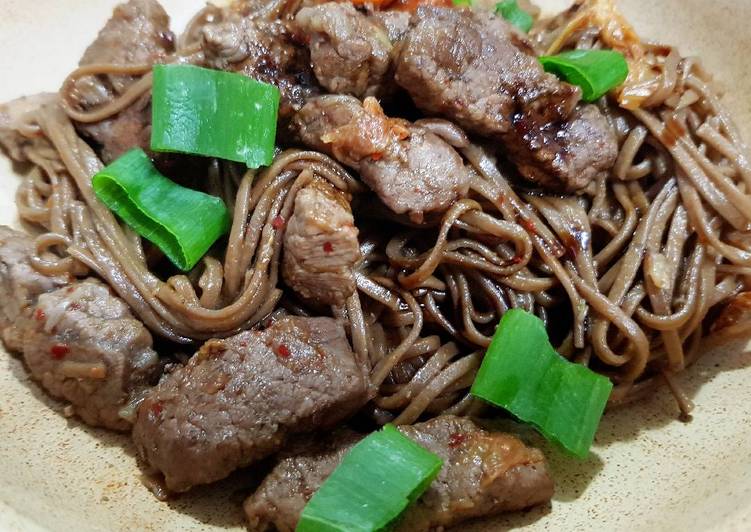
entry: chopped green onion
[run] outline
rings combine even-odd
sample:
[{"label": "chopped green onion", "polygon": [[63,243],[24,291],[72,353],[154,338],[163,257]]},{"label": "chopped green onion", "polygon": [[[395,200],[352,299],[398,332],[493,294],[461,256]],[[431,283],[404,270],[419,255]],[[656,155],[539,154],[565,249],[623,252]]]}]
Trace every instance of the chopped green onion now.
[{"label": "chopped green onion", "polygon": [[139,234],[153,243],[179,268],[185,271],[192,269],[217,239],[229,230],[230,218],[227,208],[221,199],[180,186],[162,175],[156,170],[146,153],[140,149],[132,149],[92,177],[92,186],[98,198]]},{"label": "chopped green onion", "polygon": [[155,151],[178,152],[214,157],[243,163],[252,168],[270,164],[273,159],[280,93],[276,86],[256,81],[240,74],[202,68],[190,65],[155,65],[153,71],[151,149]]},{"label": "chopped green onion", "polygon": [[452,0],[452,4],[455,6],[460,7],[470,7],[472,4],[472,0]]},{"label": "chopped green onion", "polygon": [[403,435],[391,425],[386,425],[382,430],[371,434],[353,447],[340,464],[312,497],[304,509],[296,529],[297,532],[366,532],[386,530],[403,512],[409,505],[422,495],[437,475],[443,465],[441,459]]},{"label": "chopped green onion", "polygon": [[581,87],[583,100],[587,102],[594,102],[613,89],[621,85],[628,78],[629,69],[627,61],[621,53],[610,50],[573,50],[553,56],[543,56],[539,58],[546,72],[552,73],[565,81]]},{"label": "chopped green onion", "polygon": [[525,33],[528,33],[532,27],[535,19],[530,14],[519,7],[517,0],[504,0],[496,4],[495,9],[495,13],[501,16],[507,21]]},{"label": "chopped green onion", "polygon": [[486,354],[471,390],[472,394],[507,410],[521,420],[532,424],[547,438],[559,444],[568,451],[579,458],[586,458],[612,388],[612,383],[605,377],[597,374],[585,367],[568,361],[555,352],[549,341],[543,322],[537,317],[522,310],[514,309],[504,314]]}]

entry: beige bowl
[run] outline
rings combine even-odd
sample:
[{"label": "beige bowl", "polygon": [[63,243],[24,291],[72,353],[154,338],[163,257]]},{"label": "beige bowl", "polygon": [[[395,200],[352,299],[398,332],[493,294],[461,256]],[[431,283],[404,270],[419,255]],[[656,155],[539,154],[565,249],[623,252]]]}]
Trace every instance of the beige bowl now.
[{"label": "beige bowl", "polygon": [[[679,379],[698,405],[691,423],[679,423],[675,404],[664,389],[639,405],[606,414],[592,455],[586,462],[573,461],[546,447],[558,487],[552,506],[463,528],[478,531],[522,527],[532,530],[751,530],[751,356],[744,342],[707,353],[697,365]],[[129,438],[93,429],[61,416],[62,405],[47,398],[28,378],[17,360],[0,352],[0,530],[90,531],[243,529],[240,505],[248,490],[248,481],[241,474],[219,485],[198,490],[167,504],[157,502],[141,484]],[[0,101],[43,90],[55,90],[74,67],[83,50],[107,18],[116,0],[0,0]],[[751,53],[751,0],[623,0],[624,11],[645,37],[679,45],[684,54],[699,54],[729,95],[726,99],[747,139],[751,139],[751,78],[747,53]],[[18,224],[13,199],[18,179],[4,157],[0,162],[0,223]],[[182,28],[201,0],[163,0],[176,28]],[[547,9],[562,9],[567,3],[559,0],[542,2]]]}]

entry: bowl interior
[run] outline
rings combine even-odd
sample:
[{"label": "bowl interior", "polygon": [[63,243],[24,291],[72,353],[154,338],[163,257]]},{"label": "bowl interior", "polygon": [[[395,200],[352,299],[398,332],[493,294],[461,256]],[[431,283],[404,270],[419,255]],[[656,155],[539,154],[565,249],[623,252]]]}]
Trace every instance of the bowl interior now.
[{"label": "bowl interior", "polygon": [[[675,404],[665,389],[637,405],[606,414],[590,459],[578,462],[543,444],[558,486],[552,507],[514,514],[462,528],[478,532],[520,527],[532,530],[574,530],[589,529],[664,530],[750,529],[751,521],[751,406],[748,383],[751,379],[751,355],[744,340],[706,353],[697,365],[678,378],[698,406],[690,423],[678,423]],[[19,361],[3,352],[0,356],[0,486],[0,530],[66,530],[87,531],[244,529],[240,504],[250,490],[248,474],[238,474],[216,486],[199,489],[169,503],[159,503],[141,486],[133,448],[127,437],[89,428],[61,415],[62,405],[46,397],[27,377]],[[751,0],[660,0],[622,0],[622,9],[644,37],[678,46],[684,55],[698,55],[726,93],[725,99],[747,139],[751,137],[751,74],[746,66],[751,43],[746,21],[751,19]],[[24,0],[0,0],[0,61],[3,66],[0,102],[21,95],[57,88],[107,18],[116,0],[37,0],[32,7]],[[0,157],[0,223],[18,225],[13,196],[19,179],[7,160]],[[163,4],[173,16],[173,28],[179,30],[202,4],[199,0],[163,0]],[[563,9],[567,1],[540,1],[546,10]],[[539,442],[529,430],[524,435]]]}]

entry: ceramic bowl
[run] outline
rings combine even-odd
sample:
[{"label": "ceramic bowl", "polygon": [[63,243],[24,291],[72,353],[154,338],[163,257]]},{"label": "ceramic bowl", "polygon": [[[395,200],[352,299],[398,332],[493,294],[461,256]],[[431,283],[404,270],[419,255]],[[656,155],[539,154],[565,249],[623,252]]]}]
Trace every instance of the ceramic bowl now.
[{"label": "ceramic bowl", "polygon": [[[470,531],[494,531],[517,527],[529,530],[676,530],[751,530],[751,356],[744,341],[709,351],[678,380],[697,404],[691,423],[678,422],[676,405],[665,389],[637,405],[606,413],[590,459],[579,462],[564,456],[545,446],[557,487],[552,506],[461,527]],[[242,473],[216,486],[198,489],[169,503],[160,503],[141,485],[133,447],[127,437],[84,426],[62,416],[63,405],[48,398],[28,377],[18,360],[0,351],[0,531],[189,531],[244,530],[241,503],[250,488]],[[0,101],[44,90],[56,90],[108,17],[116,0],[0,0]],[[748,59],[751,52],[751,0],[622,0],[621,8],[645,38],[678,45],[684,55],[699,55],[726,94],[725,99],[747,139],[751,140],[751,71]],[[0,223],[19,225],[13,200],[19,177],[5,158],[0,158]],[[162,0],[178,31],[201,4],[200,0]],[[567,2],[542,1],[545,10],[562,9]]]}]

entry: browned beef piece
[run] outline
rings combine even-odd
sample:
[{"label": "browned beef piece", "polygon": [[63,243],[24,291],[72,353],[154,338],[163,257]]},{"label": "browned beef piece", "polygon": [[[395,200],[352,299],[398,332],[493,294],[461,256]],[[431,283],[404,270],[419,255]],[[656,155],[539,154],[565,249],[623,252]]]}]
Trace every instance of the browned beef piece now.
[{"label": "browned beef piece", "polygon": [[355,226],[348,196],[323,179],[317,179],[297,193],[293,213],[288,222],[284,237],[284,252],[282,270],[284,280],[301,298],[323,305],[341,305],[355,292],[354,266],[361,257],[358,240],[358,231]]},{"label": "browned beef piece", "polygon": [[330,154],[342,163],[356,169],[365,183],[376,193],[384,204],[397,214],[407,213],[413,221],[420,223],[425,213],[444,212],[453,202],[467,194],[470,175],[457,151],[439,136],[424,128],[400,119],[387,118],[374,98],[367,98],[363,104],[355,98],[347,96],[322,96],[309,101],[297,115],[294,122],[296,130],[303,142],[313,148]]},{"label": "browned beef piece", "polygon": [[318,89],[310,64],[310,58],[307,49],[294,43],[293,38],[283,20],[270,20],[253,16],[253,11],[247,6],[235,5],[233,9],[226,10],[220,20],[205,25],[202,30],[203,66],[240,73],[257,80],[276,85],[281,93],[279,116],[284,120],[301,108],[307,98],[317,93]]},{"label": "browned beef piece", "polygon": [[20,352],[22,348],[22,334],[19,321],[25,316],[30,314],[40,295],[64,286],[71,282],[70,276],[61,276],[51,277],[40,274],[32,267],[30,260],[34,252],[33,241],[29,236],[5,226],[0,226],[0,331],[6,346],[10,350]]},{"label": "browned beef piece", "polygon": [[396,74],[397,82],[413,95],[416,104],[430,114],[448,116],[468,130],[483,135],[507,134],[512,128],[512,118],[516,113],[532,108],[551,119],[562,119],[568,116],[581,97],[579,89],[559,81],[555,76],[545,73],[536,58],[531,44],[518,32],[501,18],[488,13],[464,9],[420,7],[412,18],[413,27],[407,34],[397,61]]},{"label": "browned beef piece", "polygon": [[572,116],[580,99],[580,90],[544,72],[529,41],[502,18],[478,10],[420,7],[412,19],[413,28],[406,35],[396,62],[396,81],[410,93],[416,105],[428,114],[442,116],[456,122],[470,132],[500,140],[524,177],[552,189],[571,191],[586,185],[591,179],[611,168],[617,155],[617,138],[595,107],[582,107]]},{"label": "browned beef piece", "polygon": [[606,119],[594,105],[584,105],[577,108],[566,122],[558,123],[549,123],[541,126],[522,114],[514,120],[514,132],[504,136],[506,152],[516,165],[522,175],[535,183],[552,190],[574,191],[584,187],[593,180],[612,167],[617,157],[618,149],[617,141]]},{"label": "browned beef piece", "polygon": [[31,374],[51,395],[71,402],[74,412],[89,424],[119,430],[129,430],[133,419],[126,419],[129,405],[137,401],[147,387],[153,385],[161,372],[162,367],[152,347],[151,335],[140,322],[134,319],[125,303],[113,295],[108,287],[93,279],[83,282],[74,281],[69,275],[51,277],[40,274],[31,266],[30,258],[33,254],[33,242],[29,236],[0,225],[0,325],[7,348],[21,353]]},{"label": "browned beef piece", "polygon": [[281,532],[293,532],[297,524],[304,507],[313,495],[341,462],[343,458],[356,443],[362,439],[363,435],[347,429],[338,429],[326,438],[307,439],[294,442],[283,451],[278,463],[255,492],[243,503],[250,531],[259,532],[274,530]]},{"label": "browned beef piece", "polygon": [[24,152],[26,146],[40,141],[38,136],[25,137],[20,131],[28,115],[43,106],[53,102],[58,98],[57,94],[51,93],[41,93],[30,96],[24,96],[0,105],[0,148],[3,148],[11,159],[21,162],[26,162],[27,158]]},{"label": "browned beef piece", "polygon": [[[84,54],[79,66],[98,64],[137,65],[158,63],[174,51],[174,36],[169,28],[169,18],[160,4],[155,0],[131,0],[114,8],[113,15]],[[78,124],[78,130],[102,147],[100,154],[104,162],[110,162],[129,149],[138,146],[147,149],[149,145],[151,117],[150,99],[146,96],[113,118],[91,124]],[[84,76],[75,85],[74,98],[83,109],[94,108],[111,100],[122,93],[136,81],[135,77],[122,75]]]},{"label": "browned beef piece", "polygon": [[444,465],[437,478],[411,511],[409,511],[399,525],[401,531],[426,531],[441,527],[448,527],[469,519],[496,515],[504,512],[520,510],[548,502],[553,497],[554,484],[548,473],[544,455],[537,449],[528,447],[516,437],[506,434],[488,432],[480,429],[469,419],[450,416],[444,416],[422,424],[400,428],[403,434],[444,459]]},{"label": "browned beef piece", "polygon": [[[137,65],[152,64],[164,58],[174,50],[174,36],[169,27],[170,20],[166,12],[157,0],[130,0],[115,7],[112,15],[93,43],[88,47],[80,61],[80,66],[97,64]],[[99,79],[101,83],[95,92],[81,94],[88,96],[85,102],[94,105],[102,102],[95,97],[103,92],[109,96],[109,90],[113,88],[116,93],[122,93],[133,83],[133,77],[119,75],[106,75],[106,83]]]},{"label": "browned beef piece", "polygon": [[393,85],[390,71],[393,48],[385,25],[359,11],[350,3],[329,2],[324,4],[300,9],[295,18],[295,29],[304,36],[310,50],[310,56],[315,74],[320,84],[331,93],[353,95],[359,98],[367,96],[381,96],[390,92]]},{"label": "browned beef piece", "polygon": [[140,455],[152,466],[164,474],[167,487],[174,491],[184,491],[196,485],[210,483],[225,477],[235,469],[249,465],[280,450],[291,435],[332,427],[358,410],[368,398],[369,390],[364,374],[349,345],[342,326],[332,318],[281,318],[267,329],[247,331],[225,340],[212,340],[206,343],[187,365],[166,376],[141,405],[133,434]]},{"label": "browned beef piece", "polygon": [[371,19],[378,21],[386,30],[391,44],[398,44],[406,34],[409,29],[411,14],[405,11],[376,11],[370,14]]},{"label": "browned beef piece", "polygon": [[100,156],[105,163],[109,163],[136,146],[149,151],[151,134],[151,97],[147,94],[137,100],[131,105],[119,113],[116,117],[99,122],[79,126],[79,130],[85,130],[85,135],[94,140],[101,145]]},{"label": "browned beef piece", "polygon": [[[452,526],[471,518],[491,516],[504,512],[523,509],[549,501],[553,494],[553,483],[548,474],[544,458],[539,450],[527,447],[513,436],[481,430],[469,419],[450,416],[443,416],[412,426],[398,427],[403,434],[442,458],[444,464],[437,478],[419,500],[406,511],[396,529],[405,532],[420,532]],[[281,532],[294,531],[305,504],[339,464],[344,456],[361,437],[350,432],[340,431],[327,440],[311,443],[298,454],[282,458],[254,494],[247,499],[244,506],[251,530],[259,532],[275,528]]]},{"label": "browned beef piece", "polygon": [[88,279],[40,296],[36,306],[19,327],[23,332],[23,356],[31,375],[53,396],[70,402],[75,413],[87,424],[125,431],[130,429],[134,416],[134,404],[142,398],[145,391],[156,383],[162,370],[158,356],[152,347],[152,337],[143,324],[134,318],[125,302],[113,295],[109,287],[94,279]]}]

